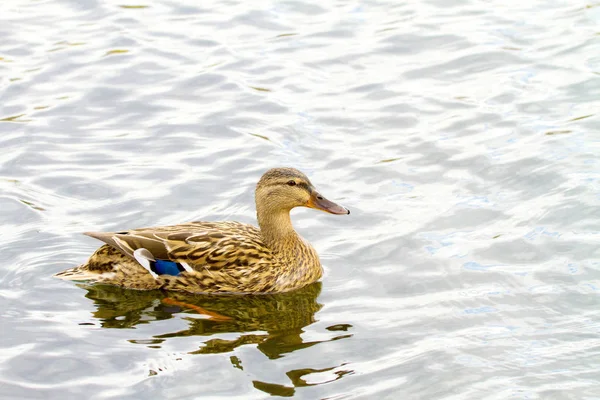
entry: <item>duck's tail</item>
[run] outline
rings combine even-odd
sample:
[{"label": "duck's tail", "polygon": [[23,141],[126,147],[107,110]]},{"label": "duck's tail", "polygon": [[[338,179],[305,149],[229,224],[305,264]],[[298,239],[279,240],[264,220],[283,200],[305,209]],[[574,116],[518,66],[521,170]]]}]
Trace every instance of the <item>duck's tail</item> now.
[{"label": "duck's tail", "polygon": [[122,262],[127,257],[118,251],[107,245],[104,245],[97,250],[89,259],[86,263],[63,271],[56,274],[53,276],[61,279],[75,281],[102,281],[113,278],[116,271],[115,266]]},{"label": "duck's tail", "polygon": [[65,270],[54,275],[56,277],[65,280],[98,283],[115,285],[129,288],[142,290],[157,289],[163,286],[164,281],[155,279],[153,275],[135,259],[128,256],[108,245],[104,245],[91,255],[88,261],[84,264]]},{"label": "duck's tail", "polygon": [[54,275],[54,277],[65,280],[78,281],[97,281],[102,275],[96,271],[91,271],[87,268],[87,265],[81,265],[76,267],[65,270]]}]

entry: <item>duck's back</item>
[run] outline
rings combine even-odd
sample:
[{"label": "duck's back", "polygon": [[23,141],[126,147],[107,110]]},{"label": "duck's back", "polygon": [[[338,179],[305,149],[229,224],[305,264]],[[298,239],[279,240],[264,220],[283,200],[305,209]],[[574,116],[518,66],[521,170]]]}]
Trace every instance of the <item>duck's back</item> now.
[{"label": "duck's back", "polygon": [[147,248],[155,258],[174,261],[187,262],[194,270],[217,269],[226,268],[231,265],[241,266],[243,260],[250,261],[272,256],[271,252],[267,246],[263,243],[259,229],[251,225],[235,222],[212,222],[197,221],[178,225],[135,229],[126,232],[108,233],[86,233],[122,251],[127,255],[132,256],[131,252],[139,248]]},{"label": "duck's back", "polygon": [[[154,289],[181,290],[197,292],[242,292],[251,293],[272,291],[275,282],[279,264],[272,252],[264,243],[259,229],[251,225],[235,222],[210,222],[196,221],[178,225],[135,229],[121,232],[89,232],[88,235],[107,243],[96,251],[84,265],[59,273],[57,277],[74,280],[87,280],[139,289]],[[139,249],[147,249],[155,260],[172,262],[190,268],[179,273],[153,276],[139,263],[134,254]]]}]

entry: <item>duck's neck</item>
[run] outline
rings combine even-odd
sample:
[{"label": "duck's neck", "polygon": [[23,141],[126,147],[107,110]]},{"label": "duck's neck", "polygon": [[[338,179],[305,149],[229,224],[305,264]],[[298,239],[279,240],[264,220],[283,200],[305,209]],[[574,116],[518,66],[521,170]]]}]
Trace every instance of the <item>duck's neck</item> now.
[{"label": "duck's neck", "polygon": [[292,250],[302,242],[299,236],[293,228],[290,217],[289,210],[266,210],[259,207],[257,210],[257,217],[259,226],[265,243],[271,250],[278,251]]}]

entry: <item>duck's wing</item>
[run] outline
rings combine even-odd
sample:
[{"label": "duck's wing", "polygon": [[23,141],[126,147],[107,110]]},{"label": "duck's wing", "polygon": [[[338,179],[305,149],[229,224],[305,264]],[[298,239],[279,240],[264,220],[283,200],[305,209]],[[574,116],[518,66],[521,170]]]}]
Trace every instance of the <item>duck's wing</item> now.
[{"label": "duck's wing", "polygon": [[258,229],[250,225],[233,222],[195,222],[186,224],[162,227],[144,228],[121,232],[87,232],[86,235],[96,238],[106,243],[130,257],[135,259],[154,276],[162,274],[176,275],[185,270],[207,271],[225,268],[243,268],[251,264],[263,261],[268,262],[271,258],[271,252],[264,244]]}]

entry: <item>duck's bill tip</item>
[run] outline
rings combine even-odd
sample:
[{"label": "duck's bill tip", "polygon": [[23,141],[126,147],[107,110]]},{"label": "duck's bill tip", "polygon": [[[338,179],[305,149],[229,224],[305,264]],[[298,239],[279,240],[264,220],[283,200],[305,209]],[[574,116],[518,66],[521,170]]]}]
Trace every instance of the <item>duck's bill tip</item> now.
[{"label": "duck's bill tip", "polygon": [[334,207],[329,208],[327,209],[323,209],[323,210],[332,214],[339,215],[345,215],[350,214],[350,210],[340,205],[333,203],[335,204]]},{"label": "duck's bill tip", "polygon": [[325,198],[318,193],[311,196],[311,197],[307,205],[308,207],[321,210],[335,215],[345,215],[350,214],[350,210]]},{"label": "duck's bill tip", "polygon": [[336,215],[348,215],[350,214],[350,210],[344,207],[340,206],[340,209],[335,211],[327,211],[329,212]]}]

